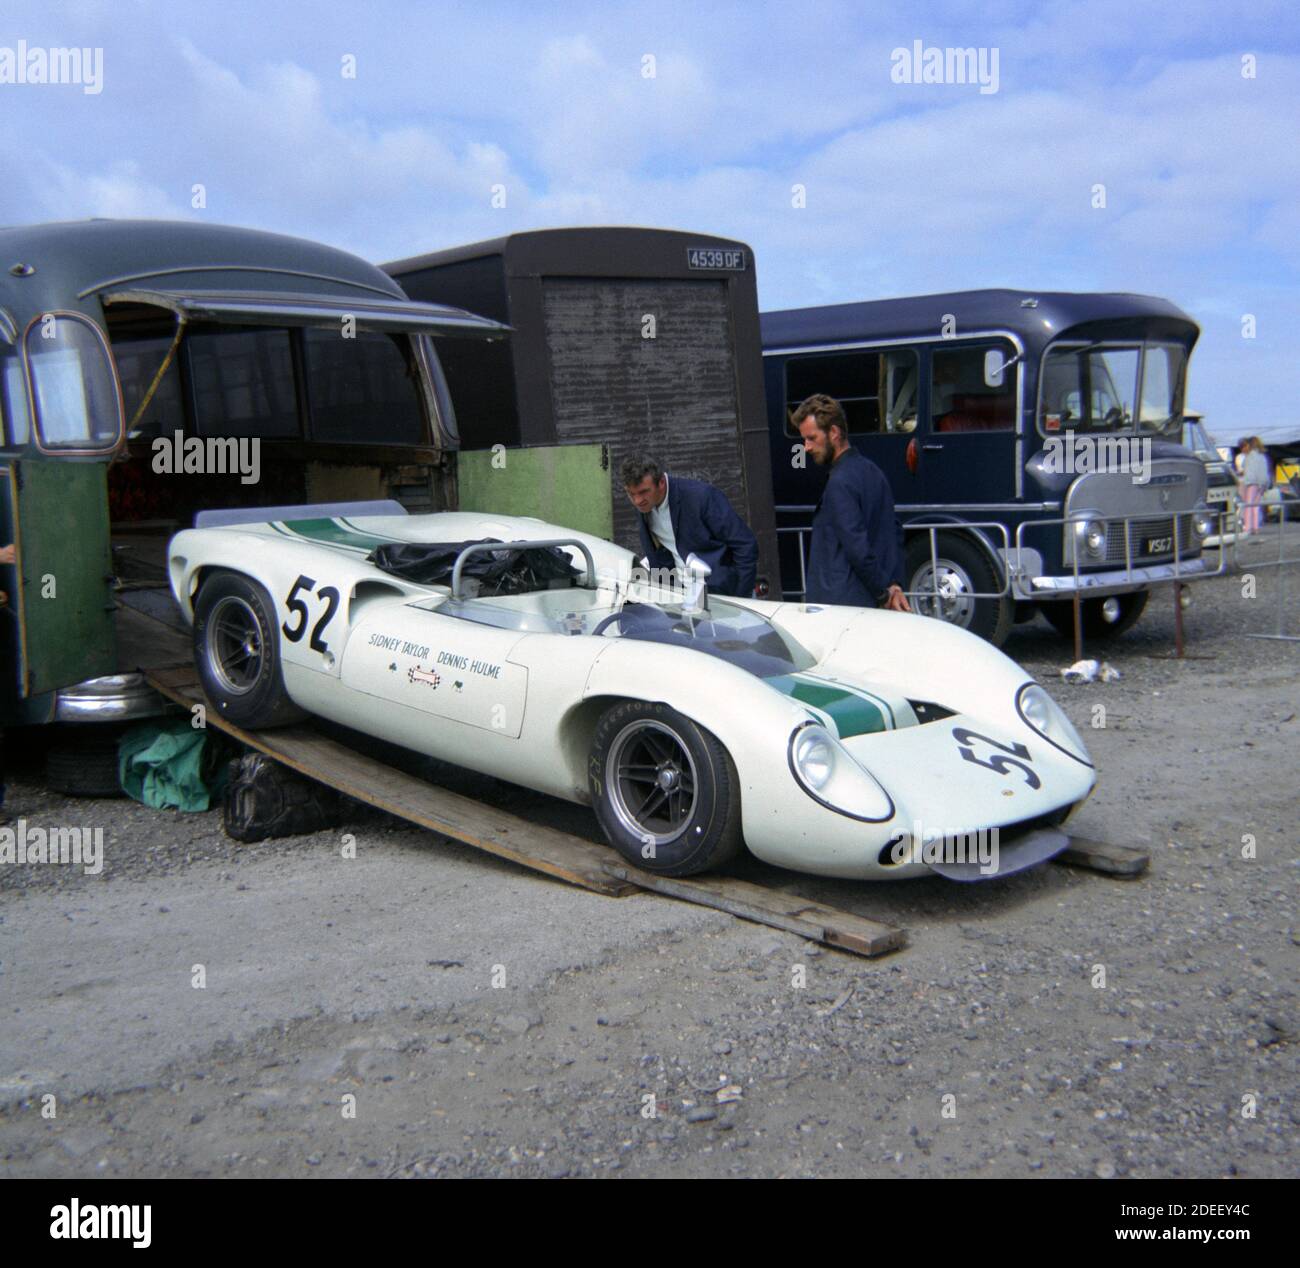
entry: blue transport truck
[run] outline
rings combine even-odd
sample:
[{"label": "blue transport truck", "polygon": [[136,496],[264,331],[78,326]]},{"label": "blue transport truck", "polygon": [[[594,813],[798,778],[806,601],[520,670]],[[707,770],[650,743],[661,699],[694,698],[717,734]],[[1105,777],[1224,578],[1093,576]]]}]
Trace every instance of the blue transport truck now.
[{"label": "blue transport truck", "polygon": [[1181,444],[1187,365],[1200,330],[1188,316],[1167,300],[1137,295],[984,290],[769,312],[760,319],[783,590],[788,598],[800,597],[808,535],[824,475],[806,459],[789,411],[814,392],[836,397],[845,408],[851,442],[880,467],[891,485],[905,537],[906,588],[916,610],[954,622],[1000,644],[1015,623],[1041,613],[1063,633],[1073,630],[1076,594],[1084,639],[1118,635],[1138,620],[1153,586],[1193,581],[1221,570],[1203,543],[1218,526],[1206,496],[1206,468]]}]

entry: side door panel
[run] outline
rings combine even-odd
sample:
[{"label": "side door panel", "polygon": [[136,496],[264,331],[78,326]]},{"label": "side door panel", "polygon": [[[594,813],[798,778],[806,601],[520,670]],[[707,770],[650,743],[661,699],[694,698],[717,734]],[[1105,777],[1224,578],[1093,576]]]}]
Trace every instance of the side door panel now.
[{"label": "side door panel", "polygon": [[[1014,350],[1003,340],[989,340],[977,344],[933,345],[929,352],[928,408],[919,428],[921,501],[927,504],[958,505],[1014,502],[1016,495],[1016,447],[1018,418],[1015,380],[1019,368],[1008,371],[1001,389],[989,386],[983,379],[984,352],[996,347],[1009,359]],[[965,518],[986,519],[975,512],[962,511]]]},{"label": "side door panel", "polygon": [[16,460],[7,464],[6,483],[18,562],[12,573],[9,602],[16,615],[16,648],[18,694],[23,697],[41,694],[116,671],[113,582],[109,535],[106,464],[98,462]]},{"label": "side door panel", "polygon": [[[518,738],[521,733],[528,689],[528,669],[506,659],[524,634],[442,616],[419,606],[387,607],[372,617],[364,617],[351,632],[343,662],[342,683],[347,688],[381,701],[413,709],[503,737]],[[436,744],[420,744],[427,751],[434,751]]]}]

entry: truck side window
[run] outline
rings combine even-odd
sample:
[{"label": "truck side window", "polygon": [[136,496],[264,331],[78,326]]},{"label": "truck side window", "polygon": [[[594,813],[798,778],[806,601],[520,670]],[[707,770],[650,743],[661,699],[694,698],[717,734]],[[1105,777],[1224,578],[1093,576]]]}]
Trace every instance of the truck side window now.
[{"label": "truck side window", "polygon": [[[1015,428],[1016,372],[1014,368],[1004,374],[999,387],[990,386],[984,378],[984,358],[990,344],[949,349],[935,349],[931,358],[930,414],[932,432],[984,431],[1009,431]],[[1008,360],[1012,354],[1008,347],[999,344]]]},{"label": "truck side window", "polygon": [[419,444],[425,442],[425,431],[418,393],[418,379],[410,372],[401,348],[388,334],[360,331],[355,338],[344,339],[336,332],[308,328],[304,333],[307,380],[312,439],[318,441],[382,444]]},{"label": "truck side window", "polygon": [[30,435],[30,423],[26,390],[21,361],[17,355],[0,358],[0,413],[3,417],[5,442],[12,447],[27,445]]},{"label": "truck side window", "polygon": [[[164,338],[124,340],[114,340],[113,351],[122,387],[125,417],[130,423],[172,342],[171,336]],[[186,429],[177,356],[172,362],[154,394],[144,415],[136,424],[135,437],[170,436],[174,431]]]},{"label": "truck side window", "polygon": [[205,436],[295,438],[301,435],[289,331],[283,329],[232,330],[187,335],[198,434]]},{"label": "truck side window", "polygon": [[885,351],[869,350],[835,354],[792,357],[786,363],[787,431],[792,437],[795,433],[788,421],[788,413],[810,394],[825,393],[839,401],[845,412],[851,434],[911,432],[916,424],[918,370],[916,353],[909,348]]}]

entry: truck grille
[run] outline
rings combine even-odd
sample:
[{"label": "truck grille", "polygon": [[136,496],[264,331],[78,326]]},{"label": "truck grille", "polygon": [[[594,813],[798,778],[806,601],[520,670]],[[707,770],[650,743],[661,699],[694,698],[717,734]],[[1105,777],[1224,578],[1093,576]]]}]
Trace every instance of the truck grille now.
[{"label": "truck grille", "polygon": [[[1192,515],[1187,514],[1176,517],[1160,517],[1130,521],[1129,538],[1134,564],[1171,559],[1175,556],[1172,544],[1166,549],[1148,553],[1146,547],[1150,540],[1172,539],[1177,519],[1179,558],[1187,557],[1193,550]],[[1109,520],[1107,524],[1107,537],[1105,563],[1110,564],[1126,564],[1124,520]]]}]

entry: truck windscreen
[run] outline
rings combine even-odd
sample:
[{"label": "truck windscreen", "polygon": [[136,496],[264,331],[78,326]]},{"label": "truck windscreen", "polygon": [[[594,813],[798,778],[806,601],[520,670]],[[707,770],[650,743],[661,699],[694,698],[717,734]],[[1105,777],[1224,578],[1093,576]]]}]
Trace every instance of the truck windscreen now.
[{"label": "truck windscreen", "polygon": [[1044,357],[1040,381],[1039,425],[1045,434],[1062,431],[1120,433],[1136,431],[1176,435],[1181,407],[1186,361],[1185,350],[1178,344],[1149,342],[1145,344],[1053,344]]}]

